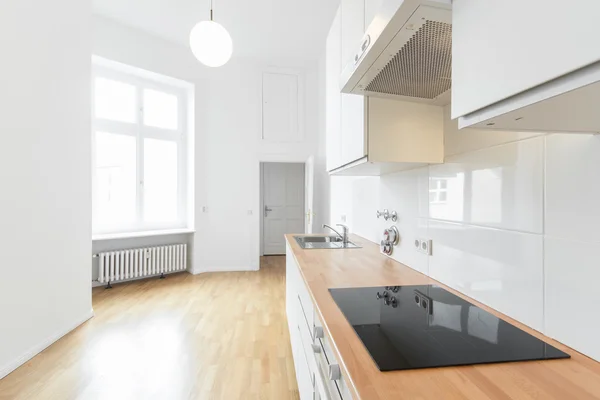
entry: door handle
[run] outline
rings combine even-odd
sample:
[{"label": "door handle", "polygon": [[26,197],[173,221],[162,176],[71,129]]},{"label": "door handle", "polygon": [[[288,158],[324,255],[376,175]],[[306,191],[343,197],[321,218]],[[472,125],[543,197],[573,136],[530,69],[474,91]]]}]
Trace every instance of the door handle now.
[{"label": "door handle", "polygon": [[273,211],[272,209],[265,205],[264,208],[264,216],[266,217],[268,216],[268,212]]}]

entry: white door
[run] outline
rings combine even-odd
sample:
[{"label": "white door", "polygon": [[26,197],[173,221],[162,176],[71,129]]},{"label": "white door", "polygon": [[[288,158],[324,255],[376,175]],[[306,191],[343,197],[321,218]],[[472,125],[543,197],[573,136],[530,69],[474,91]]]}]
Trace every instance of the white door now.
[{"label": "white door", "polygon": [[314,212],[313,198],[314,196],[314,157],[311,155],[305,164],[305,215],[306,221],[305,228],[305,233],[313,233],[313,220],[315,215]]},{"label": "white door", "polygon": [[296,163],[265,163],[263,167],[263,242],[265,255],[272,255],[285,254],[285,240],[284,235],[290,233],[303,233],[305,229],[304,219],[305,211],[305,191],[304,164]]}]

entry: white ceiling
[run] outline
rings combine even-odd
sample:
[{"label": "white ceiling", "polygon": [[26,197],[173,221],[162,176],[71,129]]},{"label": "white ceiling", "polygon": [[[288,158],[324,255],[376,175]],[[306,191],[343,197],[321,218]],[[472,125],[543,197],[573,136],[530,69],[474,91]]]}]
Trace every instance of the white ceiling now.
[{"label": "white ceiling", "polygon": [[[214,20],[225,26],[232,36],[235,55],[274,58],[318,58],[324,48],[325,38],[340,0],[214,0]],[[209,18],[210,0],[93,0],[94,12],[122,23],[187,46],[189,32],[196,22]]]}]

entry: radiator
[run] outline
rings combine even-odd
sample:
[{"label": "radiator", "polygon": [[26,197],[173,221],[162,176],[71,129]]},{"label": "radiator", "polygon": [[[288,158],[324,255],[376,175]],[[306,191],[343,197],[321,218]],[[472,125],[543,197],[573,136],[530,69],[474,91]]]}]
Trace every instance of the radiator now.
[{"label": "radiator", "polygon": [[186,270],[187,250],[187,244],[170,245],[104,252],[98,253],[99,263],[99,274],[98,281],[101,283],[108,282],[108,283],[131,279],[156,275],[163,275],[167,273]]}]

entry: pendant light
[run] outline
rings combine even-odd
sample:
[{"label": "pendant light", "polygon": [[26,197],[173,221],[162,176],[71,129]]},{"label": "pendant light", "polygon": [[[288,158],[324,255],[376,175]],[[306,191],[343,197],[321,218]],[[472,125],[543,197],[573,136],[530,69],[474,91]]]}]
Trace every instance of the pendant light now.
[{"label": "pendant light", "polygon": [[231,57],[233,48],[231,37],[226,29],[220,24],[213,21],[213,6],[211,0],[210,5],[210,21],[201,21],[194,26],[190,33],[190,45],[192,52],[197,59],[203,64],[210,67],[219,67],[227,63]]}]

